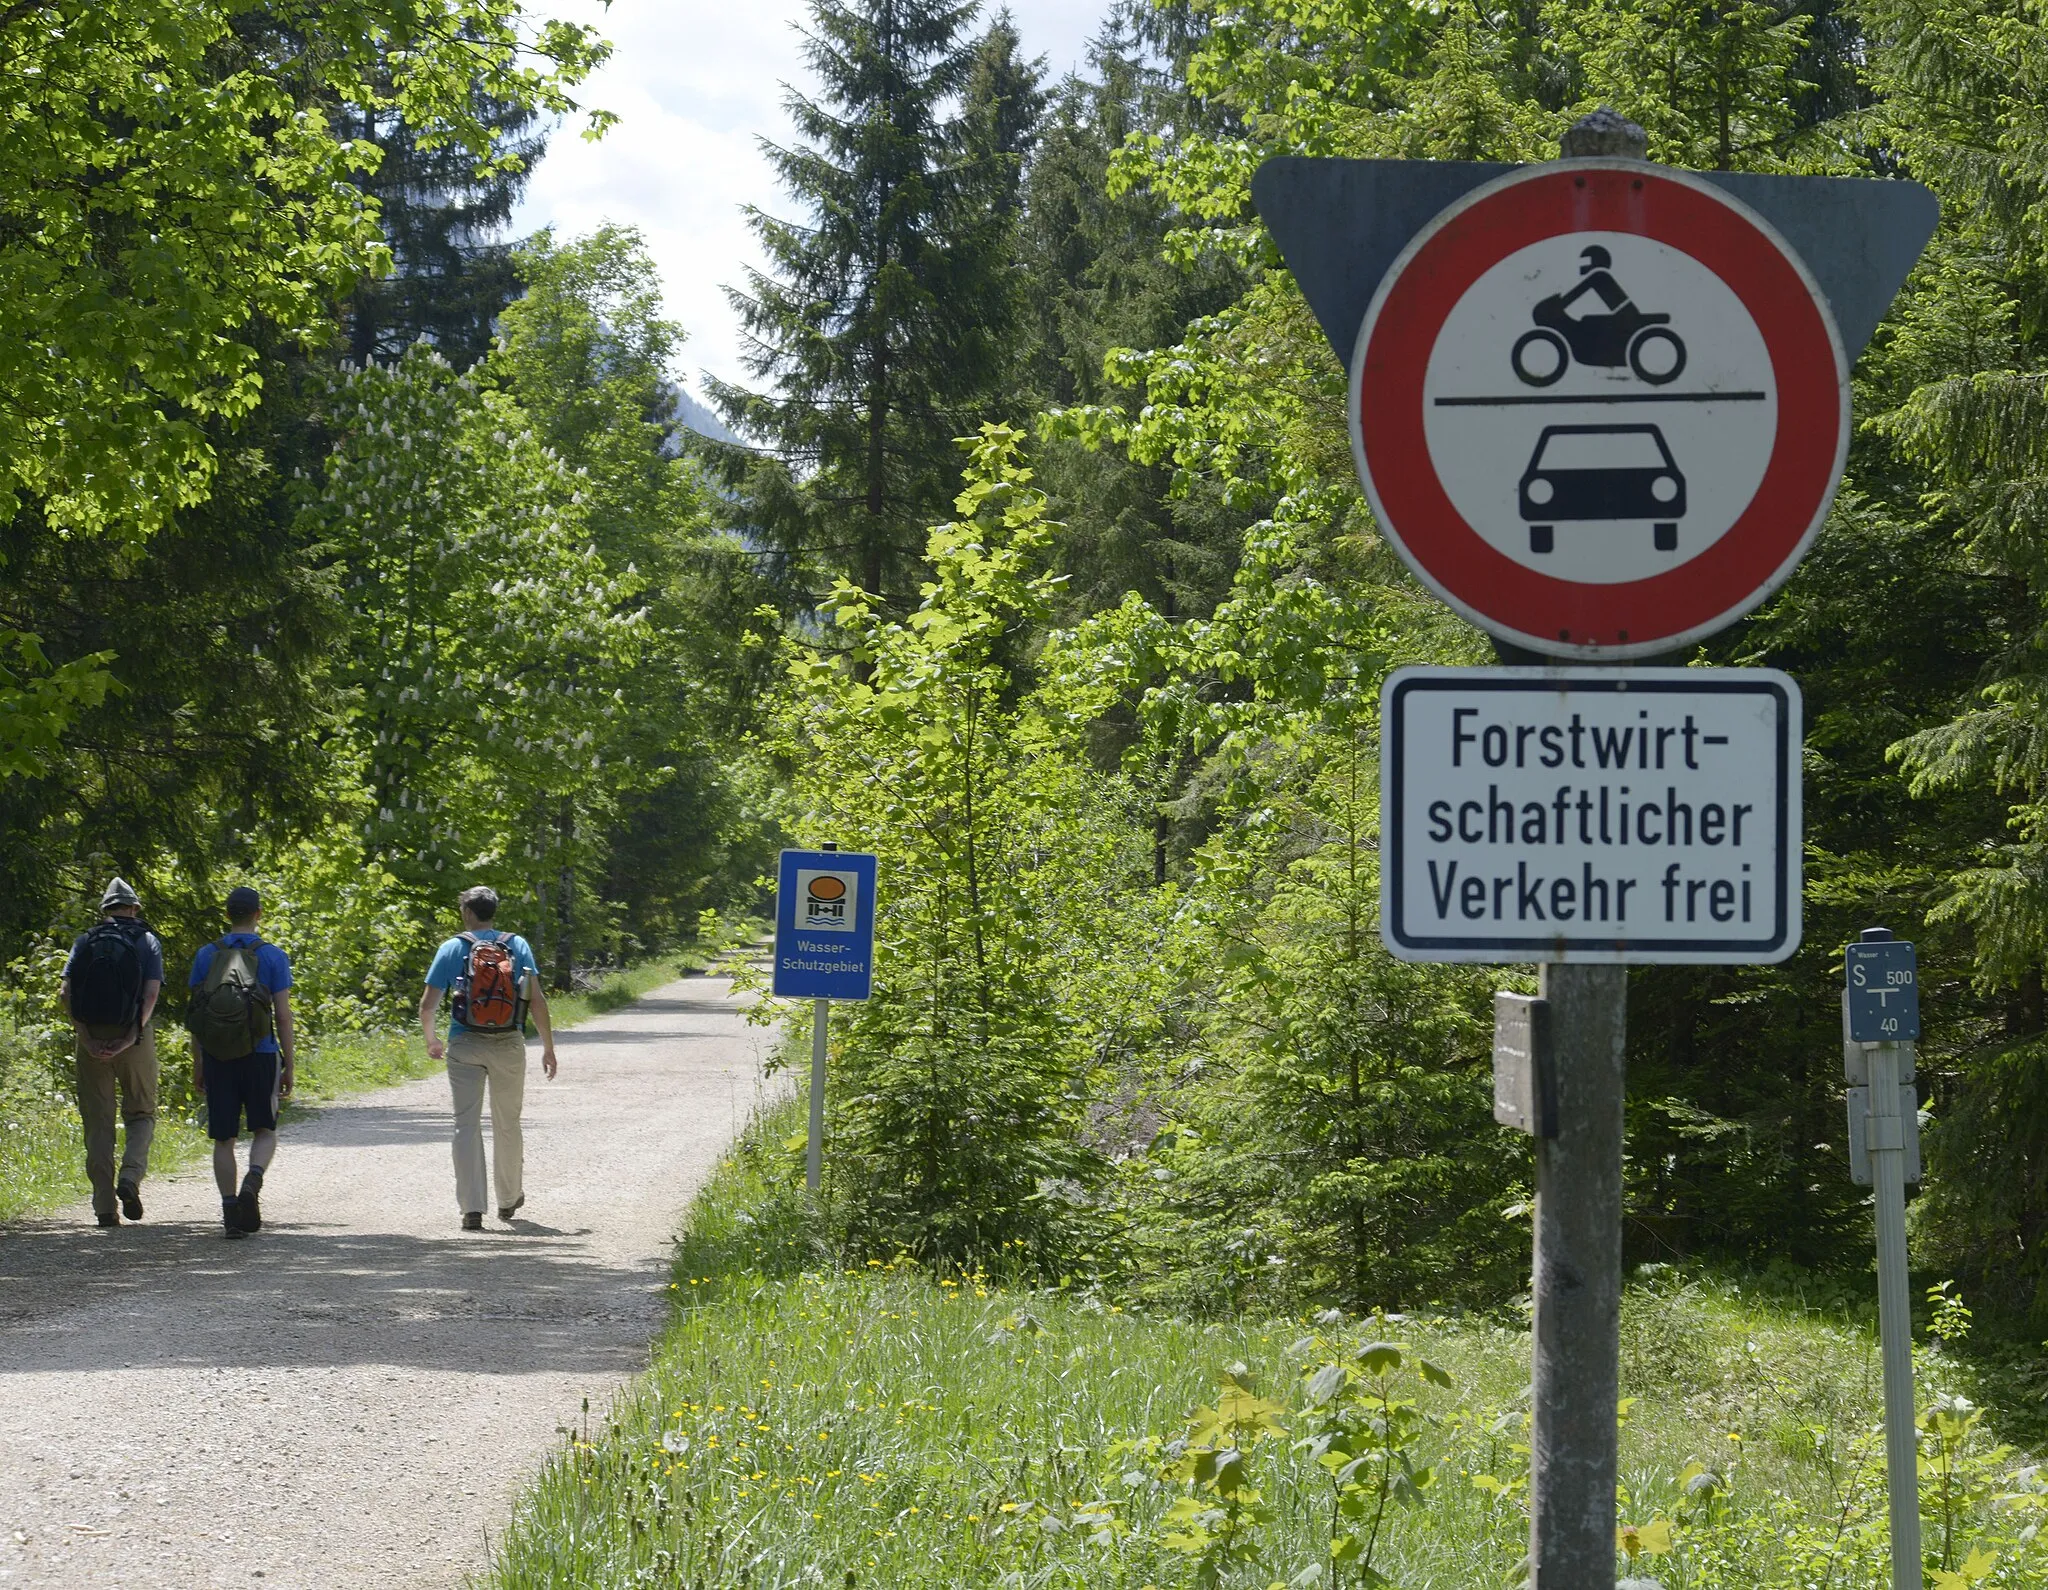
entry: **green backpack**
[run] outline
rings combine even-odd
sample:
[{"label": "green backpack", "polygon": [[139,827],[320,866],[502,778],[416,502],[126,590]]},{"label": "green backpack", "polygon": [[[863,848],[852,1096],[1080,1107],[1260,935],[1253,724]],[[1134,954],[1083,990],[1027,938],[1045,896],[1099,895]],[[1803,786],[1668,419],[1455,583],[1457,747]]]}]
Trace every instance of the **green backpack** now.
[{"label": "green backpack", "polygon": [[217,945],[205,978],[193,994],[187,1024],[198,1046],[209,1057],[228,1061],[250,1055],[260,1041],[272,1036],[274,1025],[272,993],[260,980],[258,965],[259,941],[231,946],[224,937]]}]

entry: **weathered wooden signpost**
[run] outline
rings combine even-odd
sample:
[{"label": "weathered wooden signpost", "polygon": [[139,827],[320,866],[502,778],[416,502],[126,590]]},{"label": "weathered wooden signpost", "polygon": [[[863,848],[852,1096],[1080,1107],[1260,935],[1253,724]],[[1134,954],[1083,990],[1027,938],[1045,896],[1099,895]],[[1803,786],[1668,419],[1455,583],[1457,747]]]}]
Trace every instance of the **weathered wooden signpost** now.
[{"label": "weathered wooden signpost", "polygon": [[1393,955],[1419,960],[1541,963],[1541,1002],[1502,995],[1495,1112],[1536,1139],[1530,1585],[1536,1590],[1590,1590],[1614,1584],[1626,965],[1771,962],[1800,942],[1800,702],[1796,684],[1779,672],[1619,666],[1678,653],[1751,611],[1790,576],[1826,517],[1850,437],[1848,372],[1934,228],[1937,204],[1917,183],[1682,172],[1647,163],[1641,128],[1600,111],[1567,133],[1559,162],[1530,166],[1289,158],[1267,161],[1253,180],[1253,199],[1349,375],[1353,455],[1382,533],[1426,586],[1494,638],[1502,669],[1404,669],[1386,681],[1382,718],[1382,938]]}]

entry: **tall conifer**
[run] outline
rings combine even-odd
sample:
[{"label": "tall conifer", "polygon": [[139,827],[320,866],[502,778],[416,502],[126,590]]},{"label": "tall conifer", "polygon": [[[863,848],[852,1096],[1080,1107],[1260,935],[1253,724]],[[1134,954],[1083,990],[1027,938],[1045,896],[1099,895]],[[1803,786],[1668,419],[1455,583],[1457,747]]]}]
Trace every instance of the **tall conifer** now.
[{"label": "tall conifer", "polygon": [[360,282],[345,308],[348,356],[355,364],[396,361],[412,343],[424,337],[458,369],[466,369],[491,351],[495,319],[521,290],[509,241],[503,236],[531,172],[545,151],[546,138],[533,111],[478,96],[474,113],[499,136],[503,161],[483,171],[470,153],[452,145],[422,146],[413,129],[394,110],[364,111],[353,119],[352,136],[377,146],[383,155],[375,170],[358,179],[365,192],[379,201],[381,223],[394,260],[390,276]]},{"label": "tall conifer", "polygon": [[[748,335],[747,367],[774,388],[762,393],[714,381],[710,391],[731,422],[767,448],[767,457],[725,456],[741,487],[750,529],[803,582],[844,575],[894,608],[914,597],[927,526],[947,517],[963,461],[955,442],[987,417],[1008,376],[1022,287],[1012,245],[1016,187],[1027,130],[1017,124],[1020,104],[1035,114],[1035,82],[1020,94],[1019,78],[1031,75],[1009,50],[969,33],[978,7],[946,0],[816,0],[805,55],[819,85],[815,97],[792,89],[785,98],[799,141],[766,147],[785,187],[807,214],[798,222],[748,210],[770,266],[730,293]],[[977,105],[976,89],[1005,96],[1000,106]]]}]

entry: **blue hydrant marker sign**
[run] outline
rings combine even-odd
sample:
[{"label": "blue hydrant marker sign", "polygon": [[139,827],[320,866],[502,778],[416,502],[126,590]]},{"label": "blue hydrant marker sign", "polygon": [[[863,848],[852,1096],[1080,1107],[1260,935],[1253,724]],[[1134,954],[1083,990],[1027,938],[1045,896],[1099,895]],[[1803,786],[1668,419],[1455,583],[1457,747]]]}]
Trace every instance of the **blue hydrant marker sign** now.
[{"label": "blue hydrant marker sign", "polygon": [[780,855],[772,990],[778,997],[862,1001],[870,997],[873,966],[875,891],[877,860],[873,854],[831,851],[785,850]]},{"label": "blue hydrant marker sign", "polygon": [[1916,1042],[1920,1036],[1916,954],[1911,942],[1892,940],[1848,944],[1845,953],[1845,974],[1850,1042]]},{"label": "blue hydrant marker sign", "polygon": [[1791,955],[1800,941],[1800,696],[1788,675],[1768,669],[1404,668],[1389,676],[1382,693],[1382,938],[1392,955],[1414,961],[1669,963],[1772,963]]}]

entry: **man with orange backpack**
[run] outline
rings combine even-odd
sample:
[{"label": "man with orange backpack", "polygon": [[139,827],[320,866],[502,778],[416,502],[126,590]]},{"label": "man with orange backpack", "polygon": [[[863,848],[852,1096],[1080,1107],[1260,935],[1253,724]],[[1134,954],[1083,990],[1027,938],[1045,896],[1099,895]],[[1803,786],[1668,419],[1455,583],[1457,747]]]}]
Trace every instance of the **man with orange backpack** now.
[{"label": "man with orange backpack", "polygon": [[[492,926],[499,903],[495,891],[480,885],[466,890],[458,897],[465,931],[441,944],[428,972],[419,1013],[430,1059],[446,1058],[455,1118],[453,1157],[463,1230],[482,1230],[487,1191],[482,1126],[485,1091],[489,1094],[498,1218],[508,1223],[524,1202],[521,1117],[527,1065],[524,1023],[529,1008],[542,1040],[542,1067],[550,1081],[557,1072],[550,1013],[531,948],[519,934],[501,934]],[[450,1033],[445,1049],[435,1030],[442,995],[452,994]]]}]

